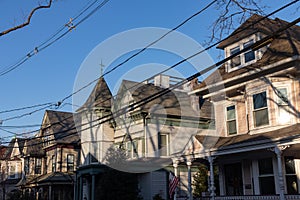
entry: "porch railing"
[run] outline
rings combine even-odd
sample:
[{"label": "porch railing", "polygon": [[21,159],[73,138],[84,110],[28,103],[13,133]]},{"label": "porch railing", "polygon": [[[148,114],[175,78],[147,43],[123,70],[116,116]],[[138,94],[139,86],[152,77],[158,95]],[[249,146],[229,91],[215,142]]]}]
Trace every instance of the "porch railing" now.
[{"label": "porch railing", "polygon": [[[246,196],[219,196],[215,197],[215,200],[279,200],[279,195],[270,195],[266,196],[254,195],[248,195]],[[300,194],[298,195],[285,195],[285,200],[299,200],[300,198]],[[211,198],[209,197],[203,197],[199,198],[194,198],[194,200],[211,200]],[[179,200],[178,198],[177,200]]]}]

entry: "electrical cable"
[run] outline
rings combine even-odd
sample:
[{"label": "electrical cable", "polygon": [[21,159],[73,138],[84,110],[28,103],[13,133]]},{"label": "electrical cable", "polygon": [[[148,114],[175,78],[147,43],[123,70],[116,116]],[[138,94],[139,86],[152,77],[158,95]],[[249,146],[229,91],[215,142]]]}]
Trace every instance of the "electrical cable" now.
[{"label": "electrical cable", "polygon": [[[262,44],[267,45],[267,41],[270,41],[270,39],[277,37],[281,34],[280,33],[295,25],[300,22],[300,18],[297,18],[297,19],[289,23],[283,27],[278,29],[278,30],[273,32],[273,34],[266,37],[262,39],[232,55],[196,73],[192,75],[185,80],[181,81],[174,85],[173,85],[169,88],[162,89],[162,91],[160,91],[150,96],[132,104],[129,107],[127,106],[116,111],[115,112],[91,121],[80,126],[81,127],[85,125],[90,124],[97,121],[101,121],[97,124],[95,124],[86,128],[86,129],[77,130],[79,132],[72,133],[73,134],[77,134],[82,131],[94,127],[94,126],[108,122],[126,113],[144,105],[151,101],[158,98],[167,93],[181,86],[187,82],[194,79],[201,75],[206,73],[215,68],[223,64],[228,61],[237,56],[258,46],[262,47]],[[68,130],[65,130],[61,132],[57,132],[50,135],[52,135],[65,132],[67,131],[76,129],[76,127],[75,127]],[[71,134],[69,134],[62,137],[67,137],[71,135]],[[43,142],[38,143],[42,145]],[[36,138],[31,138],[34,139]]]}]

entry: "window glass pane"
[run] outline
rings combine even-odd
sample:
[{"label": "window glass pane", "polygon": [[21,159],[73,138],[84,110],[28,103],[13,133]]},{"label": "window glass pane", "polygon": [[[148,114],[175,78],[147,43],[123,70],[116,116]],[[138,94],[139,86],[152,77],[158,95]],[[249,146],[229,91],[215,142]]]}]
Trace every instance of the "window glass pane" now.
[{"label": "window glass pane", "polygon": [[278,97],[278,105],[287,105],[288,101],[288,99],[287,88],[278,88],[277,91],[277,93],[276,93]]},{"label": "window glass pane", "polygon": [[297,178],[297,176],[295,175],[287,175],[286,178],[287,190],[288,194],[298,194]]},{"label": "window glass pane", "polygon": [[235,106],[234,105],[232,106],[227,107],[227,120],[231,120],[236,118],[235,113]]},{"label": "window glass pane", "polygon": [[[245,53],[244,54],[245,63],[251,61],[255,59],[255,56],[254,51],[251,50]],[[246,48],[253,44],[253,40],[251,40],[243,44],[243,48]]]},{"label": "window glass pane", "polygon": [[[231,60],[230,64],[231,62],[231,67],[233,67],[241,65],[240,55],[239,57],[239,55],[235,57]],[[236,47],[230,50],[230,55],[232,55],[239,52],[240,50],[240,48],[238,47]]]},{"label": "window glass pane", "polygon": [[234,121],[228,121],[227,123],[228,129],[228,133],[231,134],[236,134],[237,133],[236,128],[236,120],[232,120]]},{"label": "window glass pane", "polygon": [[270,195],[275,194],[275,187],[274,176],[269,176],[267,177],[259,177],[260,187],[260,191],[261,195]]},{"label": "window glass pane", "polygon": [[273,171],[272,158],[268,158],[266,159],[262,159],[258,161],[259,169],[259,175],[273,174]]},{"label": "window glass pane", "polygon": [[253,101],[254,109],[258,109],[260,108],[267,107],[267,105],[266,92],[261,92],[263,93],[255,94],[253,96]]},{"label": "window glass pane", "polygon": [[167,139],[167,135],[163,134],[162,136],[160,133],[159,138],[159,147],[161,154],[161,156],[167,156],[167,147],[168,149],[167,145],[168,143]]},{"label": "window glass pane", "polygon": [[295,171],[295,166],[294,159],[291,157],[285,157],[285,164],[286,174],[293,174],[297,173]]},{"label": "window glass pane", "polygon": [[244,55],[245,63],[249,62],[255,59],[255,55],[254,51],[248,51],[250,52],[246,52]]},{"label": "window glass pane", "polygon": [[268,109],[264,109],[262,110],[254,111],[255,125],[256,127],[264,125],[267,125],[269,123],[268,114]]}]

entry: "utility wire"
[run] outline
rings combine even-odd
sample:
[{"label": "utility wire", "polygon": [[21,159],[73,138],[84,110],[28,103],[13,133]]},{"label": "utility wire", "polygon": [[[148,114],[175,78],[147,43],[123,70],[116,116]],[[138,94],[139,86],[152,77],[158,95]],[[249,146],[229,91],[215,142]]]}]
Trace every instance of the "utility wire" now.
[{"label": "utility wire", "polygon": [[[71,18],[69,22],[60,28],[48,39],[32,50],[26,55],[24,56],[18,61],[14,64],[6,68],[0,72],[0,76],[2,76],[14,70],[20,66],[24,63],[30,58],[53,44],[62,38],[66,35],[73,29],[80,24],[86,20],[107,3],[109,2],[109,0],[105,0],[101,2],[98,6],[89,13],[81,20],[76,24],[74,26],[73,22],[76,18],[77,19],[93,6],[94,4],[98,2],[98,0],[95,0],[84,8],[80,13],[73,18]],[[65,28],[69,29],[67,30],[61,34],[60,33],[65,29]],[[60,35],[58,36],[59,33]]]},{"label": "utility wire", "polygon": [[[128,58],[124,61],[120,63],[112,69],[105,73],[100,77],[102,77],[111,73],[123,65],[149,48],[164,38],[168,35],[176,30],[195,17],[202,13],[218,1],[214,0],[207,5],[203,8],[186,19],[178,25],[164,34],[154,41],[152,42],[136,53]],[[91,16],[99,9],[105,5],[109,0],[105,0],[99,5],[91,12],[77,23],[78,24],[74,25],[75,27],[82,23],[83,22]],[[66,97],[61,101],[59,101],[61,105],[61,103],[70,98],[74,95],[78,93],[91,85],[100,79],[101,78],[97,78],[83,87],[71,94]],[[66,32],[47,45],[41,48],[41,44],[39,47],[39,51],[40,51],[46,48],[67,34],[70,31],[66,31]],[[81,12],[79,15],[81,14],[93,5],[96,1],[94,1],[94,2]],[[21,118],[18,116],[16,117],[12,117],[8,120],[14,119]],[[7,119],[3,120],[1,121],[7,121]],[[23,115],[22,116],[27,116],[25,115],[27,114]],[[31,115],[30,113],[27,115]],[[1,77],[1,72],[0,75]]]},{"label": "utility wire", "polygon": [[[231,35],[229,36],[231,37],[243,31],[265,19],[274,14],[290,6],[299,1],[300,0],[296,0],[294,1],[289,3],[283,6],[267,15],[247,26],[240,30],[235,32]],[[226,37],[225,39],[219,41],[214,44],[211,45],[203,50],[200,51],[178,62],[167,69],[162,71],[155,75],[145,80],[148,80],[170,69],[175,67],[188,60],[196,56],[213,47],[225,40],[229,38],[230,37]],[[126,90],[129,90],[143,83],[137,83],[137,84]],[[83,88],[85,88],[91,84],[92,84],[92,82],[90,83]],[[111,99],[109,99],[109,98],[103,101],[103,102]],[[195,13],[194,15],[191,16],[195,16]],[[190,19],[191,17],[187,18]],[[177,27],[180,26],[179,24]],[[117,95],[113,96],[116,97]],[[200,12],[199,10],[198,14]],[[35,132],[37,131],[36,129]],[[187,21],[186,19],[185,21]],[[183,24],[182,22],[181,24]],[[98,80],[97,78],[96,80]],[[81,89],[83,89],[82,87]]]},{"label": "utility wire", "polygon": [[[158,75],[168,71],[198,55],[210,49],[231,37],[240,33],[246,30],[257,23],[258,23],[263,20],[264,20],[278,12],[294,4],[300,0],[295,0],[279,8],[265,16],[254,22],[245,27],[244,28],[234,32],[234,33],[227,37],[217,42],[194,54],[180,61],[164,70],[159,72],[147,79],[139,83],[135,84],[126,90],[129,90],[143,84],[144,82],[149,80],[152,79]],[[65,97],[61,102],[62,102],[76,94],[90,86],[108,73],[104,73],[103,75],[92,81],[87,84],[71,94]],[[131,56],[121,63],[117,65],[118,66],[122,65],[122,63],[125,64],[125,61],[127,62],[133,58],[133,56]],[[110,97],[106,99],[101,101],[100,103],[110,100]],[[162,35],[159,40],[158,38],[156,41],[157,42],[161,39],[167,35]],[[145,49],[150,47],[150,45],[149,45],[146,47],[142,49]],[[154,42],[150,43],[155,45],[155,40]],[[117,94],[112,97],[117,97]],[[187,18],[191,20],[191,17]],[[175,28],[171,30],[176,30],[176,28]],[[142,53],[142,50],[138,52]],[[135,54],[136,57],[139,54]],[[183,22],[188,21],[187,19]],[[199,14],[200,10],[199,12],[196,12]],[[195,13],[194,15],[191,16],[195,16]],[[180,26],[179,24],[177,27]],[[170,33],[170,32],[171,31],[167,32]]]},{"label": "utility wire", "polygon": [[[293,21],[273,32],[273,34],[266,37],[253,44],[226,58],[196,73],[189,77],[185,80],[181,81],[176,84],[171,86],[170,88],[166,88],[152,95],[132,104],[107,115],[91,121],[87,123],[81,124],[80,127],[93,124],[93,125],[78,131],[61,137],[64,138],[74,134],[78,134],[78,132],[83,132],[81,131],[86,130],[103,123],[108,122],[126,113],[134,110],[160,97],[164,95],[181,86],[187,82],[192,80],[200,76],[225,63],[235,57],[250,50],[258,47],[262,47],[268,45],[272,40],[280,35],[284,31],[300,22],[300,17]],[[49,134],[50,135],[61,133],[72,130],[76,130],[76,127],[66,130]],[[43,142],[38,143],[33,145],[43,144]],[[99,121],[99,123],[94,124],[92,123]],[[44,136],[39,136],[37,138],[40,138]]]}]

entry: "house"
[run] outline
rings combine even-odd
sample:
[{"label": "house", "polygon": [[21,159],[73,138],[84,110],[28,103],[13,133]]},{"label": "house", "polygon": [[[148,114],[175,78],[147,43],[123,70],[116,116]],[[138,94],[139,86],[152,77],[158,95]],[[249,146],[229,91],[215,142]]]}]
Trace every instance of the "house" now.
[{"label": "house", "polygon": [[[146,200],[152,199],[155,195],[159,194],[164,200],[168,198],[168,173],[165,169],[171,169],[172,159],[177,154],[181,155],[185,148],[185,145],[191,141],[194,135],[202,131],[206,133],[209,132],[211,117],[199,110],[199,101],[198,97],[188,95],[189,85],[185,85],[181,88],[174,90],[167,89],[171,83],[175,83],[181,81],[181,79],[164,75],[160,75],[151,80],[148,80],[143,83],[139,83],[127,80],[123,80],[114,99],[103,77],[99,79],[91,94],[83,105],[77,112],[80,130],[82,151],[81,156],[81,164],[77,170],[76,199],[80,200],[85,199],[91,200],[98,199],[97,188],[101,188],[101,174],[106,172],[107,166],[122,171],[133,173],[137,173],[139,184],[140,195]],[[121,158],[115,159],[109,155],[112,149],[122,149],[126,154],[124,162]],[[150,99],[163,91],[165,95],[158,95],[157,98]],[[187,182],[187,176],[182,176],[182,181]],[[206,103],[202,108],[208,107]]]},{"label": "house", "polygon": [[17,189],[16,184],[21,180],[22,174],[22,159],[24,147],[25,139],[15,137],[10,141],[8,146],[6,147],[1,147],[1,158],[0,162],[1,172],[1,178],[0,182],[1,192],[1,199],[6,199],[10,193]]},{"label": "house", "polygon": [[[195,136],[198,146],[202,152],[195,156],[195,160],[203,158],[209,160],[210,166],[217,166],[219,173],[219,193],[217,197],[214,185],[213,170],[211,170],[210,189],[211,196],[216,199],[299,199],[300,185],[300,131],[299,98],[300,86],[299,82],[300,52],[300,26],[294,25],[271,38],[267,43],[248,50],[232,58],[212,73],[201,83],[196,86],[191,94],[196,94],[204,99],[213,103],[215,114],[216,131],[218,135]],[[289,23],[280,19],[268,19],[258,15],[254,15],[247,20],[225,40],[217,47],[224,50],[226,58],[272,34]],[[212,142],[204,144],[208,140]]]},{"label": "house", "polygon": [[75,174],[74,172],[79,163],[80,149],[80,139],[77,133],[72,113],[66,112],[47,110],[45,112],[40,131],[36,136],[26,141],[23,158],[24,160],[24,178],[17,184],[24,192],[28,196],[33,199],[60,200],[65,200],[69,199],[72,200],[74,196],[74,188]]}]

